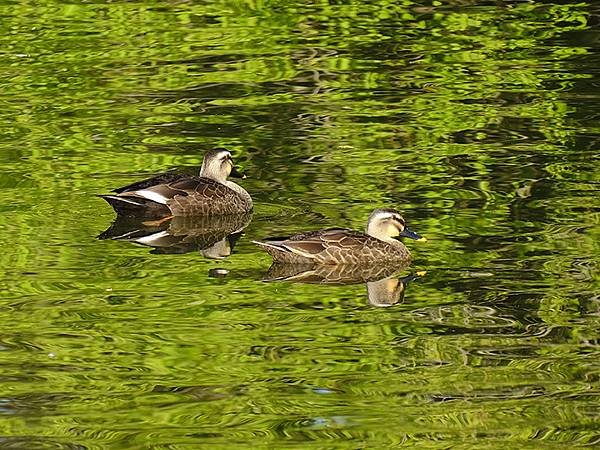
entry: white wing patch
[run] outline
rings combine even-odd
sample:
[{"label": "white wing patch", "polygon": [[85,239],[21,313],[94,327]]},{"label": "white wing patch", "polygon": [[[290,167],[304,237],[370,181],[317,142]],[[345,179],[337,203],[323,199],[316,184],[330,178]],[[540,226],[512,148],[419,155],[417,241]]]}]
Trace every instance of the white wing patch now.
[{"label": "white wing patch", "polygon": [[134,201],[136,200],[129,198],[124,197],[126,196],[112,195],[106,195],[105,198],[108,198],[115,199],[122,202],[131,204],[139,206],[140,205],[139,201]]},{"label": "white wing patch", "polygon": [[133,194],[140,197],[145,198],[160,204],[166,204],[169,199],[163,195],[151,190],[139,190],[127,194]]},{"label": "white wing patch", "polygon": [[267,242],[261,241],[251,241],[260,246],[271,248],[277,250],[281,252],[289,252],[301,256],[311,259],[314,259],[315,256],[313,254],[297,249],[289,247],[284,244],[279,242],[276,244],[272,244]]}]

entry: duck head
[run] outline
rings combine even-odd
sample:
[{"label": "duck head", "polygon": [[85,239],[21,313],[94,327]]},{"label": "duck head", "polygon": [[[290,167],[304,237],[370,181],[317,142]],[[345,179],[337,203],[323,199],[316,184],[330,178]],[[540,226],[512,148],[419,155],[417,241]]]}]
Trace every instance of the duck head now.
[{"label": "duck head", "polygon": [[384,209],[375,209],[369,217],[366,230],[367,234],[381,240],[388,241],[402,237],[406,237],[417,240],[427,240],[410,229],[406,225],[404,219],[398,211],[386,208]]},{"label": "duck head", "polygon": [[215,148],[205,153],[200,173],[200,176],[212,179],[221,183],[224,183],[229,176],[241,178],[245,178],[246,177],[236,170],[230,152],[223,148]]}]

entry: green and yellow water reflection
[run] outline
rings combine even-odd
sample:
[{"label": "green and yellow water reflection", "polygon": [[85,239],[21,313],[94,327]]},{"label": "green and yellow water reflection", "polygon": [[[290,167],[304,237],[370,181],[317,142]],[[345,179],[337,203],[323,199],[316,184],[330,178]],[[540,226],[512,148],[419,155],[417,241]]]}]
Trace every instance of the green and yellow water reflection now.
[{"label": "green and yellow water reflection", "polygon": [[[572,448],[598,445],[600,204],[599,39],[600,10],[591,2],[415,1],[164,1],[99,3],[13,2],[0,6],[0,161],[1,320],[4,325],[0,338],[0,446],[11,448],[349,448]],[[95,239],[111,224],[115,214],[94,194],[176,166],[197,167],[204,149],[226,146],[250,178],[242,182],[256,202],[254,216],[226,259],[206,259],[198,249],[173,255],[123,241]],[[365,282],[344,286],[263,281],[271,260],[250,243],[252,239],[329,226],[363,227],[371,209],[382,206],[400,208],[411,227],[429,238],[427,243],[409,242],[415,261],[401,276],[424,270],[428,274],[407,284],[402,300],[384,309],[370,303]]]}]

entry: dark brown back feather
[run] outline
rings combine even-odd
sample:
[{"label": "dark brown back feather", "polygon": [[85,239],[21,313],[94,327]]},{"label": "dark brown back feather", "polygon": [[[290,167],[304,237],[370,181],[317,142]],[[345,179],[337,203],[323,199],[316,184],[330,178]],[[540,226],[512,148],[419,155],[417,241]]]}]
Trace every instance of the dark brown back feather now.
[{"label": "dark brown back feather", "polygon": [[162,184],[166,184],[174,182],[180,179],[189,177],[189,175],[182,173],[171,172],[167,172],[152,177],[147,179],[135,182],[122,187],[117,188],[112,190],[112,192],[121,193],[145,189],[157,185]]}]

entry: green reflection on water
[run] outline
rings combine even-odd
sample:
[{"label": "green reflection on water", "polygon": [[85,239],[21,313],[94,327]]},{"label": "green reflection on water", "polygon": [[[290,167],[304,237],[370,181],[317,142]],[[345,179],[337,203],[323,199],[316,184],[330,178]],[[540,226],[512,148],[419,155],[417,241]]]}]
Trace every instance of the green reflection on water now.
[{"label": "green reflection on water", "polygon": [[[597,8],[583,4],[378,1],[368,2],[215,2],[204,4],[161,2],[95,4],[17,3],[0,7],[2,33],[0,174],[2,306],[0,430],[6,446],[86,448],[244,447],[383,448],[401,444],[418,448],[567,448],[597,444],[599,241],[597,86]],[[225,260],[206,260],[197,251],[167,256],[127,242],[94,240],[114,219],[110,208],[93,195],[173,166],[198,166],[203,149],[226,145],[251,178],[242,182],[257,202],[253,220]],[[369,304],[365,283],[344,286],[262,282],[271,260],[249,242],[264,236],[331,226],[361,228],[376,205],[401,208],[410,226],[430,239],[426,244],[408,242],[416,260],[406,273],[427,269],[427,275],[407,286],[403,302],[384,309]],[[230,271],[224,278],[208,277],[217,267]]]}]

